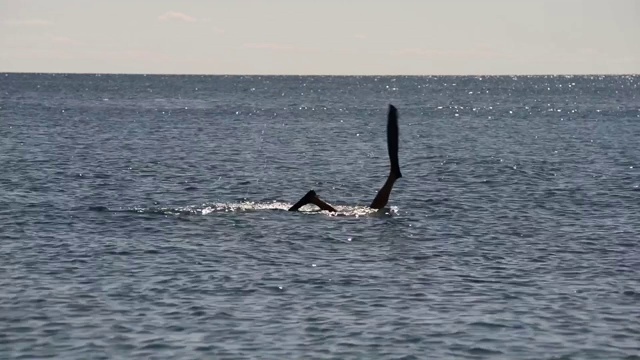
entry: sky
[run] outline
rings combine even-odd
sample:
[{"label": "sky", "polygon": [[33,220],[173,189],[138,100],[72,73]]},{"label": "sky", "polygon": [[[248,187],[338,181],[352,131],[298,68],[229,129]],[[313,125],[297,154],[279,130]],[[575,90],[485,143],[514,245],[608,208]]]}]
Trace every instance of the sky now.
[{"label": "sky", "polygon": [[0,0],[0,72],[128,73],[151,74],[288,74],[311,75],[476,75],[547,74],[640,74],[640,0],[276,0]]}]

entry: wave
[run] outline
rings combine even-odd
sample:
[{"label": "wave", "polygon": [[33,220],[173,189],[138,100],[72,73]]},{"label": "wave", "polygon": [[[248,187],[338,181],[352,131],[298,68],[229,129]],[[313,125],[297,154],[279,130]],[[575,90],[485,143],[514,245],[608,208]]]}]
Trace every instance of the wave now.
[{"label": "wave", "polygon": [[[167,215],[207,215],[221,213],[235,213],[265,211],[286,211],[293,205],[285,202],[272,201],[274,202],[250,202],[228,203],[217,203],[178,207],[136,207],[115,209],[102,206],[95,206],[89,207],[89,211],[119,213],[133,213]],[[313,205],[306,205],[300,209],[297,213],[306,214],[323,214],[329,216],[346,216],[350,217],[371,216],[390,216],[398,212],[397,208],[393,207],[377,210],[362,206],[344,206],[336,205],[334,206],[338,212],[334,213],[326,211],[322,211]]]}]

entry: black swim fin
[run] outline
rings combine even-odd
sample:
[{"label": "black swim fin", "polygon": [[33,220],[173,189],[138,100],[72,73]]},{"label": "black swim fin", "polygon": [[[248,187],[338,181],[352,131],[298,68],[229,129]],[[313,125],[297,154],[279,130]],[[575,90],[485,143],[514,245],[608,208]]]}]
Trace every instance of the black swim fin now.
[{"label": "black swim fin", "polygon": [[387,130],[387,136],[388,150],[391,167],[391,171],[397,178],[401,178],[402,176],[400,169],[398,157],[399,143],[398,116],[398,112],[394,105],[389,105],[388,117]]}]

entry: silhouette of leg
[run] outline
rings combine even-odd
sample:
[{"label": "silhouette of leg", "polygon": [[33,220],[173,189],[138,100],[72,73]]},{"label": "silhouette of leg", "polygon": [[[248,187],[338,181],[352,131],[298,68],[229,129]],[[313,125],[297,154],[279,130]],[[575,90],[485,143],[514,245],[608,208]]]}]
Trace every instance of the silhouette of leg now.
[{"label": "silhouette of leg", "polygon": [[388,202],[390,194],[392,190],[394,184],[397,179],[396,175],[394,173],[390,173],[384,185],[379,191],[374,199],[371,204],[370,207],[374,209],[381,209],[385,207]]},{"label": "silhouette of leg", "polygon": [[385,207],[388,202],[391,191],[396,180],[402,177],[400,170],[398,158],[398,144],[399,140],[398,121],[398,115],[397,110],[393,105],[389,105],[387,128],[387,137],[388,151],[390,162],[390,173],[384,185],[379,191],[369,207],[375,209],[381,209]]},{"label": "silhouette of leg", "polygon": [[311,190],[306,194],[295,204],[288,211],[298,211],[301,207],[310,203],[316,205],[322,210],[333,212],[337,212],[337,210],[327,203],[320,199],[317,195],[314,190]]}]

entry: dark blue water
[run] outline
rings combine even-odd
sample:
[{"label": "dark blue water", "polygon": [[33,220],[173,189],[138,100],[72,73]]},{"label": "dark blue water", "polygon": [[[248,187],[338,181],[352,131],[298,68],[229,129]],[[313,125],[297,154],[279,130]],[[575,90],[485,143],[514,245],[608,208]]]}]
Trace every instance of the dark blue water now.
[{"label": "dark blue water", "polygon": [[[0,358],[56,358],[381,359],[453,358],[458,359],[639,359],[640,351],[640,77],[248,77],[0,74]],[[365,210],[388,173],[385,129],[387,104],[394,103],[400,111],[400,160],[404,177],[396,184],[387,210],[373,214]],[[312,211],[294,213],[283,211],[311,188],[340,209],[338,216]]]}]

